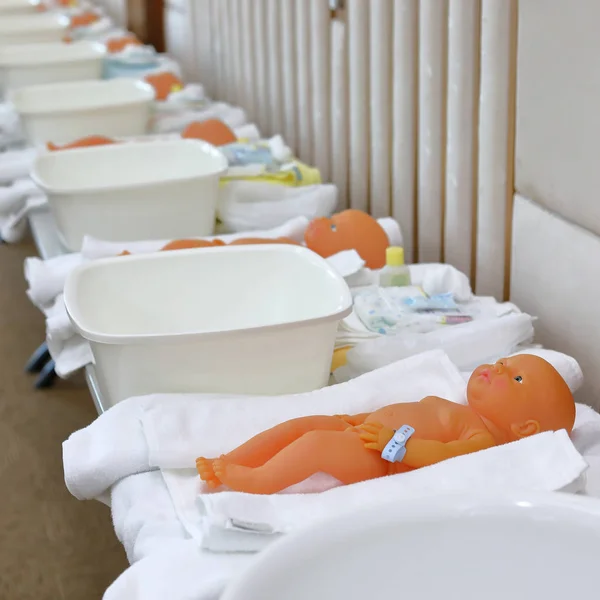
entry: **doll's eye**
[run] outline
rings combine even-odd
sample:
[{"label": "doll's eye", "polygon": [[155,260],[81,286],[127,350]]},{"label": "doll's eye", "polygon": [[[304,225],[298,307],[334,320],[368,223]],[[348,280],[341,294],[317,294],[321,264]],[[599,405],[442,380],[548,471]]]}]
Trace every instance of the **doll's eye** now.
[{"label": "doll's eye", "polygon": [[330,228],[332,229],[330,230],[334,232],[337,231],[337,228],[335,224],[331,224]]},{"label": "doll's eye", "polygon": [[519,383],[522,383],[523,379],[521,375],[514,377],[514,380]]}]

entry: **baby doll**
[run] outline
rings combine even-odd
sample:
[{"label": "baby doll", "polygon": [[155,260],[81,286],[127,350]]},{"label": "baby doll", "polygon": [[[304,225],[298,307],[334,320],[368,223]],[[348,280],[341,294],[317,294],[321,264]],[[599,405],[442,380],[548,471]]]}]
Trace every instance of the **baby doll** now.
[{"label": "baby doll", "polygon": [[394,404],[369,413],[355,415],[311,416],[290,420],[259,434],[244,444],[217,459],[198,458],[196,463],[201,479],[214,489],[223,483],[232,490],[257,494],[269,494],[279,492],[320,472],[329,474],[345,485],[423,467],[448,459],[521,439],[545,431],[566,430],[570,433],[575,421],[575,403],[567,384],[556,370],[545,360],[533,355],[524,354],[498,361],[495,365],[482,365],[475,370],[468,383],[466,407],[432,395],[418,402]]}]

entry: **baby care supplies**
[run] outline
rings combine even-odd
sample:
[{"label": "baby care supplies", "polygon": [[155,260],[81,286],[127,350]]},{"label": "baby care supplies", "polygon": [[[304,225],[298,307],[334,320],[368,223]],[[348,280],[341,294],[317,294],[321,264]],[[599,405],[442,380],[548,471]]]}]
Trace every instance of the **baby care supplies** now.
[{"label": "baby care supplies", "polygon": [[380,287],[394,287],[411,286],[411,281],[410,272],[408,267],[404,261],[404,251],[402,247],[391,246],[386,249],[386,264],[380,273]]}]

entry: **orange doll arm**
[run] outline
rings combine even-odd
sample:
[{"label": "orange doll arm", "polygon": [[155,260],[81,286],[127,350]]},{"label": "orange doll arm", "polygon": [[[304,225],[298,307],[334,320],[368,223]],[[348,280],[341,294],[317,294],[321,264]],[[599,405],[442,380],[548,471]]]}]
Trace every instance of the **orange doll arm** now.
[{"label": "orange doll arm", "polygon": [[470,438],[466,440],[458,440],[445,443],[433,440],[412,439],[407,442],[406,447],[406,454],[401,462],[410,468],[419,468],[427,466],[455,457],[479,451],[496,445],[494,439],[488,434],[482,432],[474,435]]},{"label": "orange doll arm", "polygon": [[[410,439],[406,444],[406,453],[401,463],[413,469],[431,465],[454,457],[471,453],[497,445],[489,433],[483,432],[476,432],[467,439],[448,442],[442,442],[434,440]],[[366,448],[382,452],[394,435],[394,430],[377,423],[367,423],[360,426],[361,431],[360,436]]]}]

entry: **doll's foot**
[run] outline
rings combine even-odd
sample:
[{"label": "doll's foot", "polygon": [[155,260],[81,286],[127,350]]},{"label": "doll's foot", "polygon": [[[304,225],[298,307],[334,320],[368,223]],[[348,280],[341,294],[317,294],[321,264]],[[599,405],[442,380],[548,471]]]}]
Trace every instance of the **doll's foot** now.
[{"label": "doll's foot", "polygon": [[254,470],[253,468],[228,463],[224,457],[214,460],[212,465],[215,475],[222,484],[234,491],[246,491]]},{"label": "doll's foot", "polygon": [[202,457],[196,458],[196,467],[201,479],[207,484],[209,488],[216,488],[221,485],[221,481],[216,475],[214,469],[214,463],[216,459],[209,459]]}]

